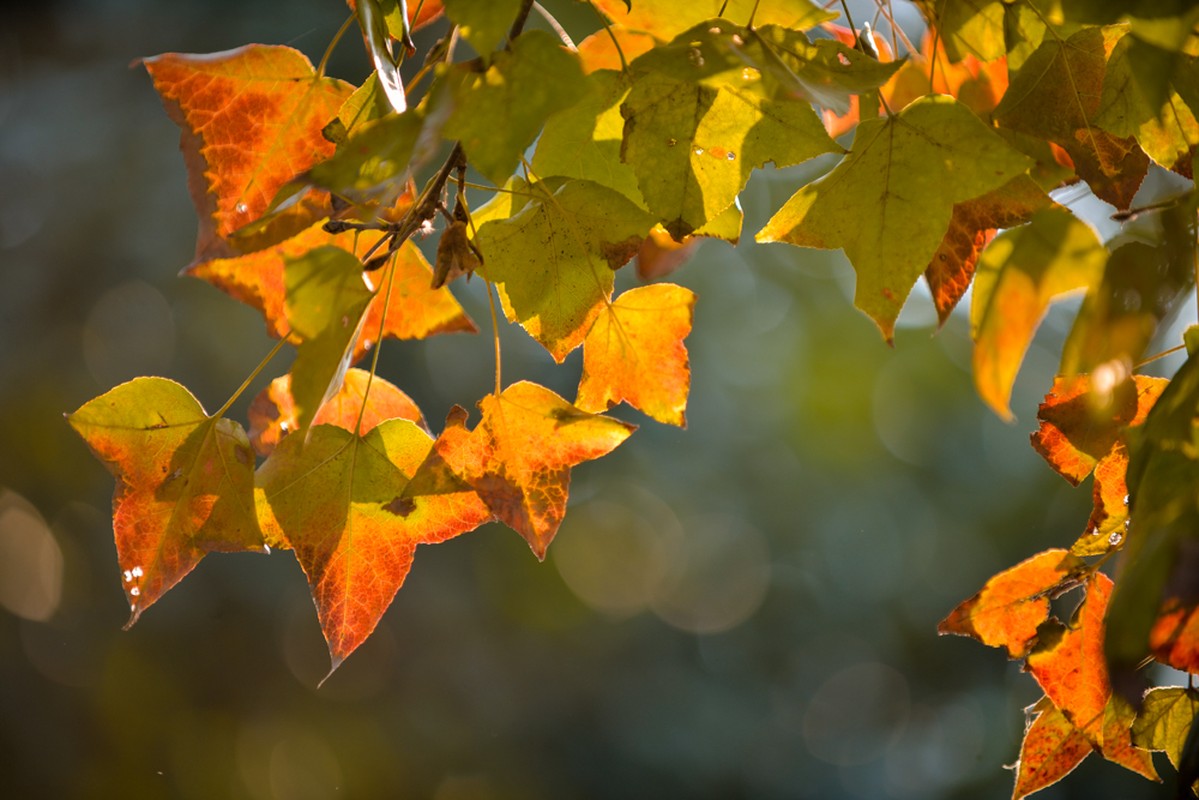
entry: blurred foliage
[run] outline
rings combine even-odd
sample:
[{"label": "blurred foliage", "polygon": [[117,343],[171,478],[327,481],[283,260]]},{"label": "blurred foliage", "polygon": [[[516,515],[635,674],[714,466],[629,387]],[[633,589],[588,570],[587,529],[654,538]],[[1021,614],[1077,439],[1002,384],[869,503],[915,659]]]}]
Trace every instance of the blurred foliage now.
[{"label": "blurred foliage", "polygon": [[[256,4],[79,0],[28,4],[0,26],[0,430],[0,754],[0,796],[15,797],[297,798],[399,796],[457,798],[683,797],[946,798],[1006,797],[1012,779],[993,765],[1014,760],[1021,731],[1011,709],[1034,701],[1034,686],[973,642],[936,639],[936,622],[991,575],[1047,543],[1069,540],[1090,499],[1053,475],[1028,445],[1040,388],[1052,382],[1053,358],[1035,342],[1013,396],[1014,427],[989,416],[970,388],[967,321],[956,315],[935,335],[932,303],[916,296],[900,319],[893,350],[851,305],[852,272],[839,254],[708,241],[676,277],[700,296],[689,346],[695,376],[686,432],[651,424],[608,459],[576,470],[571,510],[547,562],[539,565],[519,538],[500,528],[428,549],[374,637],[317,692],[327,661],[303,577],[291,554],[214,556],[127,634],[108,515],[111,483],[60,415],[133,375],[158,374],[186,381],[207,407],[216,407],[271,346],[257,315],[198,281],[175,277],[190,255],[195,230],[174,128],[133,59],[161,51],[211,52],[249,41],[290,43],[317,59],[345,10],[330,0]],[[435,425],[455,401],[490,390],[491,348],[479,340],[461,336],[384,347],[381,373],[411,394]],[[579,368],[549,372],[550,359],[520,331],[503,331],[506,379],[535,378],[564,393]],[[1129,774],[1091,764],[1043,797],[1150,796],[1156,788]],[[748,231],[761,226],[808,167],[756,177],[744,197]],[[369,69],[360,51],[340,48],[329,71],[359,82]],[[481,282],[455,289],[475,320],[488,318]],[[1064,340],[1062,318],[1053,315],[1039,336]]]}]

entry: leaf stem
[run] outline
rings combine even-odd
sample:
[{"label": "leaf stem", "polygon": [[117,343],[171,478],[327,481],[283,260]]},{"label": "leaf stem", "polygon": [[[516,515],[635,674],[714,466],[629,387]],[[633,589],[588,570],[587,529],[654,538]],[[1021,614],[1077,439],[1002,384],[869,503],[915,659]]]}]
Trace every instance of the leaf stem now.
[{"label": "leaf stem", "polygon": [[381,349],[394,281],[394,275],[396,268],[396,260],[393,258],[387,274],[382,308],[377,333],[374,342],[371,363],[366,387],[363,392],[363,396],[354,430],[355,436],[361,436],[361,426],[369,396],[377,370],[379,356]]},{"label": "leaf stem", "polygon": [[592,0],[588,0],[588,4],[598,17],[605,31],[611,40],[619,58],[621,65],[621,70],[622,74],[628,74],[628,63],[622,49],[609,21],[605,15],[597,8]]},{"label": "leaf stem", "polygon": [[261,361],[230,397],[211,417],[215,419],[223,417],[231,406],[258,376],[265,367],[281,349],[286,342],[290,334],[289,330],[278,340],[269,352]]},{"label": "leaf stem", "polygon": [[489,302],[490,312],[493,328],[493,333],[495,356],[495,396],[500,396],[502,389],[502,360],[501,345],[498,324],[498,320],[493,293],[492,282],[484,278]]},{"label": "leaf stem", "polygon": [[1138,370],[1151,363],[1186,348],[1186,344],[1181,344],[1160,352],[1152,356],[1146,358],[1134,365],[1133,369]]},{"label": "leaf stem", "polygon": [[328,45],[316,70],[316,75],[319,79],[325,76],[327,65],[333,51],[355,20],[357,15],[351,13],[350,15],[335,34]]}]

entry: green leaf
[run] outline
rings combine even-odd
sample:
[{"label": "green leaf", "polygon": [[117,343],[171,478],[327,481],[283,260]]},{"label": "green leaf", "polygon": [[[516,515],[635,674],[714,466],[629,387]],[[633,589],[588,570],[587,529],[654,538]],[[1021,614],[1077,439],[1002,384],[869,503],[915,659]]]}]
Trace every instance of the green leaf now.
[{"label": "green leaf", "polygon": [[1178,687],[1156,687],[1144,695],[1143,704],[1131,729],[1133,745],[1149,750],[1165,752],[1171,764],[1178,770],[1181,761],[1182,751],[1188,734],[1199,711],[1199,691]]},{"label": "green leaf", "polygon": [[[1123,137],[1134,136],[1148,156],[1165,168],[1170,169],[1199,142],[1199,125],[1192,111],[1173,87],[1174,76],[1189,58],[1146,44],[1132,35],[1126,35],[1116,44],[1108,63],[1101,99],[1094,123],[1115,135]],[[1193,80],[1199,75],[1186,75]]]},{"label": "green leaf", "polygon": [[775,99],[802,97],[843,115],[849,111],[851,96],[879,88],[904,64],[903,59],[884,63],[832,39],[822,39],[812,42],[801,32],[775,26],[765,26],[739,34],[742,44],[733,43],[733,48],[746,63],[776,83]]},{"label": "green leaf", "polygon": [[985,62],[1004,56],[1007,52],[1005,41],[1005,3],[1000,0],[916,0],[925,11],[926,17],[933,21],[943,40],[946,51],[952,62],[958,62],[968,55],[972,55]]},{"label": "green leaf", "polygon": [[782,241],[801,246],[830,249],[843,248],[858,274],[855,305],[875,320],[888,341],[907,294],[929,264],[949,226],[954,204],[985,194],[1027,170],[1033,161],[1010,147],[964,106],[947,96],[929,96],[913,102],[897,116],[863,122],[858,126],[850,154],[829,174],[798,191],[756,236],[759,242]]},{"label": "green leaf", "polygon": [[1196,194],[1191,192],[1157,208],[1143,211],[1127,224],[1121,241],[1108,244],[1111,253],[1105,268],[1102,282],[1086,298],[1062,351],[1061,372],[1067,374],[1091,372],[1108,362],[1136,363],[1152,340],[1160,322],[1173,313],[1180,298],[1193,287],[1196,249]]},{"label": "green leaf", "polygon": [[394,111],[400,114],[407,110],[408,106],[403,79],[398,67],[398,61],[393,52],[392,46],[384,11],[380,6],[379,0],[358,0],[356,4],[357,17],[373,64],[380,88]]},{"label": "green leaf", "polygon": [[553,192],[542,183],[530,187],[535,198],[509,219],[492,219],[479,226],[476,242],[484,257],[483,276],[501,286],[507,317],[516,320],[560,362],[581,343],[595,317],[611,296],[614,272],[636,254],[655,219],[615,191],[591,182],[570,180]]},{"label": "green leaf", "polygon": [[365,124],[381,118],[392,112],[392,108],[380,86],[377,74],[372,72],[341,106],[336,117],[326,125],[322,132],[325,137],[336,144],[343,144],[351,134],[356,132]]},{"label": "green leaf", "polygon": [[340,388],[341,380],[349,366],[359,326],[373,293],[364,280],[362,263],[354,255],[334,246],[322,246],[294,259],[288,259],[285,267],[286,315],[292,333],[301,339],[291,371],[292,379],[291,387],[300,429],[307,429],[320,406]]},{"label": "green leaf", "polygon": [[585,80],[577,57],[563,49],[553,36],[543,31],[526,31],[513,42],[511,51],[496,52],[493,63],[483,72],[461,70],[452,80],[454,108],[443,130],[444,137],[460,140],[472,166],[496,184],[502,184],[514,171],[524,150],[531,144],[550,115],[574,104],[587,92],[589,85]]},{"label": "green leaf", "polygon": [[1001,418],[1012,419],[1008,403],[1019,367],[1050,302],[1066,293],[1099,284],[1107,254],[1093,230],[1066,210],[1055,206],[1036,213],[1027,225],[1008,230],[997,236],[979,258],[975,279],[971,313],[971,327],[975,339],[974,358],[975,383],[981,397]]},{"label": "green leaf", "polygon": [[758,72],[746,69],[742,60],[731,50],[740,30],[728,22],[716,21],[689,30],[669,45],[649,51],[630,65],[635,81],[620,109],[626,119],[622,159],[633,168],[647,205],[677,241],[694,232],[728,208],[746,184],[751,170],[772,161],[777,167],[796,164],[823,153],[839,151],[807,102],[771,100]]},{"label": "green leaf", "polygon": [[533,173],[542,179],[557,176],[587,180],[610,188],[624,195],[638,206],[645,206],[633,169],[621,160],[621,152],[624,123],[620,110],[621,103],[627,94],[630,82],[623,74],[609,70],[599,70],[585,77],[592,88],[580,102],[550,117],[538,142],[532,162]]},{"label": "green leaf", "polygon": [[1138,685],[1137,665],[1149,651],[1149,634],[1157,618],[1168,586],[1173,594],[1192,599],[1196,595],[1194,553],[1199,526],[1199,444],[1196,422],[1199,406],[1199,358],[1190,355],[1150,411],[1143,425],[1128,430],[1130,455],[1126,478],[1129,491],[1131,526],[1122,557],[1120,578],[1110,603],[1106,627],[1105,650],[1114,686],[1128,688]]},{"label": "green leaf", "polygon": [[415,108],[402,114],[388,116],[356,126],[347,139],[340,144],[332,157],[318,164],[290,184],[292,188],[304,184],[316,186],[361,202],[376,200],[393,199],[401,193],[407,179],[423,160],[423,156],[414,160],[415,147],[425,125],[424,114]]},{"label": "green leaf", "polygon": [[187,575],[208,552],[265,551],[263,538],[254,514],[253,483],[254,457],[244,430],[237,422],[207,416],[197,399],[182,385],[163,378],[138,377],[88,402],[66,419],[118,481],[113,501],[113,533],[125,592],[131,610],[127,628],[135,623],[142,612]]},{"label": "green leaf", "polygon": [[444,0],[445,14],[460,28],[461,34],[478,54],[487,58],[496,47],[504,41],[521,7],[521,0],[489,0],[482,2],[475,0]]}]

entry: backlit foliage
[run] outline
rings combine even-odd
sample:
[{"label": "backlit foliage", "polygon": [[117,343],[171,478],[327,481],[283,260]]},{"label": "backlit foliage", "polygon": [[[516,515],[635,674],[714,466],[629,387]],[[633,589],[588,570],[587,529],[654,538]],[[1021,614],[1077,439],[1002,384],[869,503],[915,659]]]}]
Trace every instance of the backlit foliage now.
[{"label": "backlit foliage", "polygon": [[[889,342],[907,297],[923,275],[942,324],[969,291],[975,381],[981,400],[1006,419],[1016,375],[1047,308],[1066,293],[1084,295],[1031,443],[1074,486],[1093,476],[1093,512],[1054,546],[995,576],[940,623],[940,632],[970,636],[1019,660],[1045,693],[1030,709],[1013,792],[1019,798],[1060,780],[1091,752],[1156,781],[1151,751],[1164,750],[1188,787],[1199,777],[1194,688],[1148,687],[1144,666],[1153,660],[1194,674],[1199,656],[1199,337],[1187,335],[1188,360],[1171,379],[1139,374],[1180,300],[1195,296],[1197,197],[1192,177],[1199,136],[1199,13],[1186,2],[1083,0],[918,0],[927,30],[904,36],[880,2],[885,36],[805,0],[587,0],[599,29],[569,33],[530,0],[358,0],[348,5],[373,69],[361,86],[330,77],[290,46],[255,44],[212,55],[165,54],[142,61],[180,136],[199,227],[194,258],[184,270],[258,310],[278,343],[249,381],[285,346],[296,359],[251,405],[248,429],[224,415],[245,386],[211,415],[177,382],[140,377],[84,404],[68,421],[116,477],[113,518],[119,573],[133,621],[212,552],[292,549],[308,580],[334,669],[370,635],[406,578],[417,549],[502,521],[543,559],[566,512],[572,468],[616,449],[636,427],[603,413],[624,402],[661,424],[684,426],[691,379],[687,347],[697,296],[662,279],[681,267],[701,237],[735,243],[743,236],[739,197],[754,171],[822,159],[818,177],[795,188],[754,240],[844,251],[856,275],[855,303]],[[403,377],[375,374],[384,341],[479,331],[454,297],[457,280],[484,281],[494,314],[519,325],[558,363],[582,346],[582,370],[573,401],[531,382],[502,383],[497,330],[495,391],[478,399],[479,421],[457,406],[439,427],[402,390]],[[1107,241],[1063,199],[1088,193],[1112,205],[1121,229]],[[615,295],[615,273],[633,262],[645,285]],[[418,54],[410,31],[439,24],[440,39]],[[430,264],[413,238],[433,235],[438,243]],[[753,314],[700,297],[720,314]]]}]

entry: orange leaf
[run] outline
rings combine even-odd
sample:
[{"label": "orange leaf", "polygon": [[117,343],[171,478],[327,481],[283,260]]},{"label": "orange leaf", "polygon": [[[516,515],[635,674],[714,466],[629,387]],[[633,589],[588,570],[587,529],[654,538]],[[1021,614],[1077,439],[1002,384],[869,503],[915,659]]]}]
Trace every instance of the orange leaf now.
[{"label": "orange leaf", "polygon": [[408,482],[433,445],[430,436],[408,420],[387,420],[362,438],[333,425],[314,426],[306,441],[298,436],[284,438],[257,473],[258,512],[266,534],[291,546],[307,577],[331,657],[332,671],[371,634],[407,576],[417,544],[440,542],[471,530],[492,517],[474,492],[467,491],[400,497]]},{"label": "orange leaf", "polygon": [[1192,603],[1187,603],[1176,597],[1171,597],[1166,600],[1151,630],[1149,643],[1155,658],[1159,661],[1176,669],[1192,673],[1199,673],[1199,609]]},{"label": "orange leaf", "polygon": [[1028,656],[1027,667],[1050,699],[1093,743],[1102,744],[1106,707],[1111,694],[1103,647],[1103,618],[1111,592],[1112,580],[1102,573],[1094,573],[1086,585],[1086,596],[1076,613],[1071,627],[1063,629],[1060,636],[1053,640],[1043,635],[1038,645]]},{"label": "orange leaf", "polygon": [[[426,431],[427,426],[419,409],[408,395],[378,375],[371,382],[369,372],[357,368],[348,370],[338,393],[320,408],[312,421],[312,425],[331,424],[353,432],[361,409],[362,415],[360,434],[364,435],[385,420],[398,418],[410,420]],[[254,398],[248,410],[249,438],[256,451],[263,456],[269,456],[281,439],[298,428],[298,420],[290,388],[291,375],[283,375],[273,380],[271,384]],[[366,395],[368,381],[370,385],[370,394]]]},{"label": "orange leaf", "polygon": [[447,287],[431,288],[432,268],[414,242],[408,241],[398,250],[393,259],[394,271],[388,299],[386,270],[381,271],[375,279],[379,290],[367,309],[355,358],[359,357],[377,342],[386,299],[386,315],[383,338],[410,339],[422,339],[436,334],[457,332],[476,333],[477,328]]},{"label": "orange leaf", "polygon": [[637,426],[621,421],[584,412],[542,386],[528,382],[518,382],[497,395],[489,395],[479,402],[483,419],[472,432],[465,429],[466,413],[460,408],[452,412],[433,452],[413,481],[423,487],[454,484],[447,472],[474,488],[496,517],[524,536],[537,558],[543,558],[565,514],[572,465],[604,456],[625,440]]},{"label": "orange leaf", "polygon": [[637,256],[636,267],[638,276],[642,281],[649,282],[662,278],[672,273],[690,258],[699,240],[691,236],[686,237],[680,242],[675,240],[661,224],[656,224],[651,230],[641,245]]},{"label": "orange leaf", "polygon": [[[442,0],[410,0],[407,4],[407,15],[411,31],[416,31],[432,23],[442,16],[444,10]],[[356,12],[356,0],[347,0],[347,4],[350,10]]]},{"label": "orange leaf", "polygon": [[[189,175],[189,188],[199,219],[195,263],[244,251],[229,243],[230,234],[266,213],[277,191],[296,175],[333,154],[334,145],[322,136],[322,129],[337,113],[354,88],[343,81],[317,76],[305,55],[286,46],[248,45],[238,49],[210,55],[165,54],[143,60],[169,115],[182,129],[181,145]],[[290,221],[297,232],[328,213],[325,203],[316,203],[301,216],[308,218]]]},{"label": "orange leaf", "polygon": [[1033,447],[1068,481],[1077,486],[1123,439],[1123,432],[1128,426],[1141,425],[1169,380],[1136,374],[1131,381],[1124,381],[1106,392],[1097,390],[1090,375],[1057,376],[1052,389],[1038,409],[1039,430],[1031,436]]},{"label": "orange leaf", "polygon": [[991,578],[977,594],[962,603],[938,625],[938,633],[970,636],[989,646],[1005,647],[1011,658],[1023,658],[1037,638],[1037,628],[1049,617],[1049,595],[1072,584],[1083,563],[1059,548],[1041,553]]},{"label": "orange leaf", "polygon": [[1009,228],[1027,221],[1038,210],[1052,204],[1047,195],[1026,175],[1018,177],[1002,187],[979,197],[954,205],[949,228],[924,274],[932,293],[940,322],[944,323],[971,283],[979,255],[994,236],[997,228]]},{"label": "orange leaf", "polygon": [[[321,246],[331,244],[351,252],[365,253],[382,235],[374,231],[328,234],[319,223],[281,243],[257,252],[229,259],[216,259],[189,267],[187,273],[211,283],[237,299],[261,311],[271,335],[284,336],[289,330],[285,309],[284,269],[286,262]],[[476,328],[447,288],[430,289],[431,268],[417,247],[409,241],[396,253],[394,278],[384,337],[405,339],[420,338],[443,332],[476,332]],[[369,305],[356,358],[373,344],[379,330],[379,316],[384,302],[379,291]],[[386,269],[375,273],[373,280],[381,290],[385,287]]]},{"label": "orange leaf", "polygon": [[136,378],[90,401],[68,417],[68,421],[117,480],[113,503],[113,524],[118,560],[131,613],[126,628],[134,624],[141,613],[189,573],[208,552],[265,551],[263,539],[253,512],[253,454],[243,429],[234,421],[207,416],[198,401],[181,385],[163,378]]},{"label": "orange leaf", "polygon": [[[630,29],[614,24],[606,30],[602,28],[581,41],[578,46],[578,53],[584,72],[588,74],[597,70],[604,69],[621,70],[623,65],[619,56],[622,52],[626,64],[656,46],[659,42],[655,37],[647,33]],[[615,45],[612,38],[616,39]]]},{"label": "orange leaf", "polygon": [[672,284],[656,284],[630,290],[622,294],[601,312],[584,341],[583,372],[575,406],[589,412],[605,411],[623,401],[664,423],[685,426],[685,411],[690,382],[688,354],[682,340],[691,332],[695,294],[689,290]]},{"label": "orange leaf", "polygon": [[1092,752],[1092,744],[1052,703],[1046,696],[1028,710],[1030,720],[1026,728],[1016,769],[1016,778],[1013,799],[1018,800],[1055,783],[1068,774]]}]

